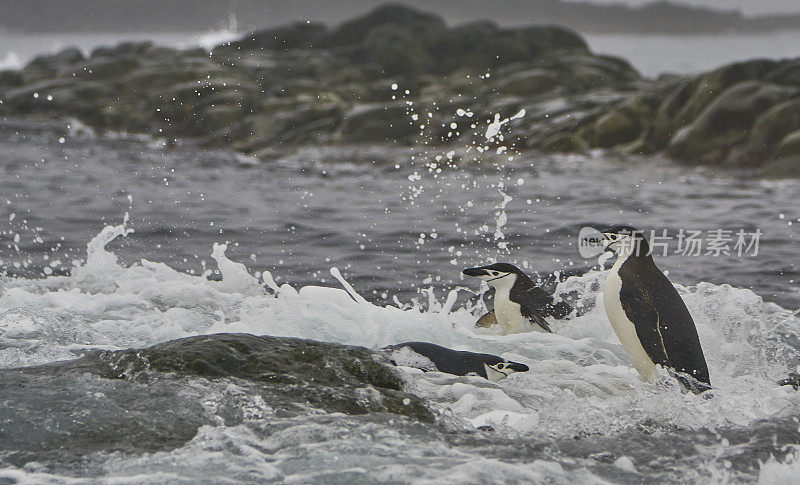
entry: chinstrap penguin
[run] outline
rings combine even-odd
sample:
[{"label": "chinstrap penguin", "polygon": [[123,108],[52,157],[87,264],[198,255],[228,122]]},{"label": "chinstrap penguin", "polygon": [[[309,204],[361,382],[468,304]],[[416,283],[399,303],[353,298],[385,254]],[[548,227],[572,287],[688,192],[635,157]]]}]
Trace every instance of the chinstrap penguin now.
[{"label": "chinstrap penguin", "polygon": [[380,351],[395,365],[418,368],[424,371],[434,371],[461,376],[470,375],[476,375],[495,382],[505,378],[514,372],[527,372],[530,368],[524,364],[512,362],[495,355],[454,350],[431,343],[421,342],[408,342],[385,347]]},{"label": "chinstrap penguin", "polygon": [[[515,266],[507,263],[496,263],[491,265],[465,269],[463,273],[468,276],[477,277],[485,281],[495,289],[493,313],[498,325],[505,334],[524,332],[533,330],[550,333],[553,331],[543,317],[550,316],[558,318],[563,318],[571,312],[572,308],[565,302],[555,302],[552,295],[538,286],[523,272]],[[486,320],[491,321],[487,313],[479,322]]]},{"label": "chinstrap penguin", "polygon": [[652,378],[656,365],[671,369],[679,381],[691,391],[698,393],[710,389],[710,380],[707,366],[694,322],[685,304],[675,288],[653,261],[646,238],[639,230],[629,226],[611,226],[601,229],[606,249],[617,253],[617,259],[608,274],[603,290],[605,309],[610,322],[633,364],[643,380],[648,381]]}]

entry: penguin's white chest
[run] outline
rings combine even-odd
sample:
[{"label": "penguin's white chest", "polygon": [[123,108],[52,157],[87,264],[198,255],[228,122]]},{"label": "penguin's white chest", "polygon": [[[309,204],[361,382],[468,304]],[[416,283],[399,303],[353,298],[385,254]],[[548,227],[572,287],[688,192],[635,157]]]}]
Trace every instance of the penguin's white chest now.
[{"label": "penguin's white chest", "polygon": [[521,306],[510,300],[510,286],[499,286],[495,288],[494,305],[495,316],[501,329],[504,334],[527,332],[533,329],[539,329],[539,325],[532,325],[528,319],[521,314]]},{"label": "penguin's white chest", "polygon": [[605,310],[612,327],[627,353],[634,367],[638,372],[642,380],[647,381],[653,376],[655,365],[645,351],[636,332],[635,326],[624,312],[620,298],[620,293],[622,285],[622,281],[618,273],[617,264],[609,271],[603,291]]}]

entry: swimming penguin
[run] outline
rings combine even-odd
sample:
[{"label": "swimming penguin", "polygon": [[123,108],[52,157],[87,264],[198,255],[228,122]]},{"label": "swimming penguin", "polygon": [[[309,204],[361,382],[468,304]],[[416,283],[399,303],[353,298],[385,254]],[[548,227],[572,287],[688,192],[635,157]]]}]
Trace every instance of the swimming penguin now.
[{"label": "swimming penguin", "polygon": [[[466,275],[480,278],[495,288],[494,303],[494,317],[505,334],[524,332],[532,330],[551,333],[549,325],[544,319],[545,315],[559,318],[563,318],[573,310],[568,303],[562,302],[555,303],[553,296],[535,284],[528,276],[515,266],[507,263],[496,263],[491,265],[466,269],[462,272]],[[491,321],[486,314],[479,322],[485,319]]]},{"label": "swimming penguin", "polygon": [[530,369],[527,365],[510,361],[494,355],[454,350],[430,343],[422,342],[407,342],[382,348],[382,353],[395,365],[418,368],[424,371],[434,371],[452,374],[460,376],[469,375],[477,375],[491,381],[496,382],[515,372],[525,372]]},{"label": "swimming penguin", "polygon": [[694,322],[685,304],[674,287],[652,259],[647,241],[641,231],[629,226],[612,226],[602,229],[606,249],[617,253],[617,258],[608,275],[603,290],[606,312],[612,326],[633,364],[643,380],[647,381],[652,377],[656,364],[674,370],[678,379],[693,392],[700,393],[710,388],[710,380],[707,366]]}]

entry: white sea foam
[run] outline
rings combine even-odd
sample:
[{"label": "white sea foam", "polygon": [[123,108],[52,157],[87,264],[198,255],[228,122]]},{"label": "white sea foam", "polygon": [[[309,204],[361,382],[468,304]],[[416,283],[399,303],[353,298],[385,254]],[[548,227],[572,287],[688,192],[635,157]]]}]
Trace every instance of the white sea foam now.
[{"label": "white sea foam", "polygon": [[494,426],[517,433],[557,437],[596,432],[611,434],[643,424],[694,429],[733,425],[745,426],[759,419],[785,414],[800,404],[796,391],[775,384],[800,358],[792,343],[797,341],[798,318],[791,312],[766,302],[749,290],[707,283],[679,289],[696,321],[715,389],[705,397],[686,394],[666,375],[657,385],[640,382],[606,319],[598,289],[605,275],[596,272],[570,279],[560,286],[560,291],[580,294],[588,312],[567,322],[553,321],[554,334],[532,333],[501,336],[474,327],[479,309],[454,307],[456,289],[447,294],[430,289],[427,307],[414,304],[380,307],[365,300],[350,287],[337,269],[331,272],[347,289],[313,286],[296,289],[286,283],[278,288],[268,271],[262,276],[269,291],[242,265],[226,258],[224,245],[214,245],[212,255],[223,276],[221,281],[183,274],[161,263],[146,260],[125,268],[106,247],[109,242],[130,232],[125,224],[106,227],[88,245],[87,262],[75,266],[71,276],[53,276],[40,280],[10,278],[0,299],[0,367],[23,366],[74,357],[89,348],[136,348],[175,338],[221,332],[242,332],[315,339],[377,348],[406,341],[426,341],[462,350],[493,353],[530,366],[530,372],[514,374],[496,384],[477,377],[458,377],[446,374],[406,372],[409,387],[466,426]]}]

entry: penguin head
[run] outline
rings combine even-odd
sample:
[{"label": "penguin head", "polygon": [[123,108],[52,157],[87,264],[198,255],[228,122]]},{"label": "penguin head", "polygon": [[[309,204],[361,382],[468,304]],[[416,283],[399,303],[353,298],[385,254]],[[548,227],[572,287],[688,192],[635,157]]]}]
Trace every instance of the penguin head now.
[{"label": "penguin head", "polygon": [[526,372],[530,369],[527,365],[503,360],[494,364],[491,364],[484,362],[484,366],[486,374],[486,378],[492,382],[496,382],[507,377],[516,372]]},{"label": "penguin head", "polygon": [[495,264],[467,269],[463,270],[463,274],[470,276],[477,277],[495,287],[502,286],[513,286],[519,275],[525,275],[520,269],[513,265],[506,263],[495,263]]},{"label": "penguin head", "polygon": [[649,254],[649,247],[646,239],[642,231],[631,226],[623,225],[617,225],[613,226],[609,226],[599,229],[604,237],[604,241],[605,249],[619,254],[644,255]]}]

